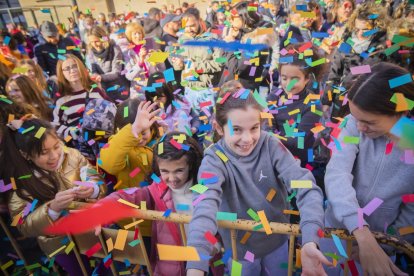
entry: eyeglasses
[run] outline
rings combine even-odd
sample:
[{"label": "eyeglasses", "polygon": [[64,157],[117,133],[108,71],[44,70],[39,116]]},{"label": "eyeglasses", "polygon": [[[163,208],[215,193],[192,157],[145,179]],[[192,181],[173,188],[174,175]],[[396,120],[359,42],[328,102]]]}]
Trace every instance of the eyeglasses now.
[{"label": "eyeglasses", "polygon": [[78,70],[77,64],[73,64],[73,65],[65,67],[66,68],[62,68],[62,71],[67,72],[69,72],[71,70]]}]

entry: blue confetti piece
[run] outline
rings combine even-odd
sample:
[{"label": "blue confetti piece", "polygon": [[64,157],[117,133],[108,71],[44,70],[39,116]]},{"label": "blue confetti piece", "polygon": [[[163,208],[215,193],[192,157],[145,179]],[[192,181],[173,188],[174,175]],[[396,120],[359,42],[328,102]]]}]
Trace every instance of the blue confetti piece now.
[{"label": "blue confetti piece", "polygon": [[412,82],[413,80],[411,76],[411,74],[406,74],[389,80],[389,84],[391,89],[408,83]]},{"label": "blue confetti piece", "polygon": [[130,267],[131,265],[130,261],[128,259],[124,259],[124,262],[126,267]]},{"label": "blue confetti piece", "polygon": [[308,158],[308,161],[309,163],[314,161],[313,153],[313,149],[308,149],[308,156],[307,154]]},{"label": "blue confetti piece", "polygon": [[211,124],[202,124],[204,125],[200,125],[199,130],[200,132],[204,131],[207,132],[211,130],[212,130],[212,128]]},{"label": "blue confetti piece", "polygon": [[307,11],[307,5],[296,5],[296,10],[305,11]]},{"label": "blue confetti piece", "polygon": [[102,165],[103,163],[101,159],[100,158],[98,159],[97,160],[98,165]]},{"label": "blue confetti piece", "polygon": [[164,78],[167,83],[175,80],[175,78],[173,68],[169,68],[171,69],[168,69],[163,72]]},{"label": "blue confetti piece", "polygon": [[368,31],[367,31],[362,34],[363,37],[367,37],[371,36],[379,31],[377,30],[379,29],[373,29]]},{"label": "blue confetti piece", "polygon": [[165,217],[169,217],[172,211],[171,209],[167,209],[164,213],[163,216]]},{"label": "blue confetti piece", "polygon": [[360,55],[363,59],[367,59],[369,56],[370,55],[366,52],[362,52]]},{"label": "blue confetti piece", "polygon": [[221,260],[226,264],[228,261],[232,256],[232,251],[233,250],[229,249],[225,251]]},{"label": "blue confetti piece", "polygon": [[112,257],[112,253],[109,253],[103,260],[104,264],[105,263]]},{"label": "blue confetti piece", "polygon": [[185,144],[181,144],[183,150],[188,151],[190,150],[190,146]]},{"label": "blue confetti piece", "polygon": [[250,93],[250,92],[251,91],[246,89],[242,94],[240,97],[240,99],[246,100],[248,97]]},{"label": "blue confetti piece", "polygon": [[117,90],[119,87],[119,85],[115,85],[115,86],[110,87],[105,91],[109,92]]},{"label": "blue confetti piece", "polygon": [[279,62],[282,63],[292,63],[294,59],[293,56],[286,56],[284,57],[280,57]]},{"label": "blue confetti piece", "polygon": [[368,16],[368,19],[372,20],[375,19],[376,19],[380,16],[377,14],[372,14]]},{"label": "blue confetti piece", "polygon": [[17,260],[16,263],[17,266],[24,265],[24,261],[22,260]]},{"label": "blue confetti piece", "polygon": [[229,133],[231,137],[232,136],[234,135],[234,131],[232,123],[230,119],[228,119],[227,124],[229,129]]},{"label": "blue confetti piece", "polygon": [[125,29],[120,29],[114,33],[119,34],[125,33]]},{"label": "blue confetti piece", "polygon": [[338,49],[340,52],[348,54],[351,52],[352,48],[352,46],[344,42],[343,44],[342,42]]},{"label": "blue confetti piece", "polygon": [[140,187],[142,187],[149,186],[149,182],[145,181],[141,181],[143,182],[140,182]]},{"label": "blue confetti piece", "polygon": [[218,176],[214,176],[216,177],[212,177],[207,179],[203,179],[203,183],[206,185],[209,184],[213,184],[218,182],[219,178]]},{"label": "blue confetti piece", "polygon": [[9,36],[5,36],[3,40],[3,44],[7,46],[7,44],[8,46],[11,39]]},{"label": "blue confetti piece", "polygon": [[177,204],[176,209],[178,211],[188,211],[190,210],[190,206],[187,204]]},{"label": "blue confetti piece", "polygon": [[151,176],[151,179],[155,182],[159,184],[161,181],[161,180],[154,172]]},{"label": "blue confetti piece", "polygon": [[178,109],[181,109],[181,105],[177,102],[173,100],[172,103],[172,105]]},{"label": "blue confetti piece", "polygon": [[329,37],[329,34],[325,32],[312,32],[312,38],[325,38]]},{"label": "blue confetti piece", "polygon": [[37,203],[38,203],[38,200],[36,199],[34,199],[31,205],[30,213],[31,212],[33,212]]},{"label": "blue confetti piece", "polygon": [[197,40],[198,41],[190,40],[192,41],[187,41],[182,44],[186,46],[203,47],[219,48],[224,49],[230,51],[244,50],[247,51],[255,51],[265,49],[269,47],[265,44],[249,44],[241,43],[237,41],[231,42],[227,42],[216,40],[205,41]]},{"label": "blue confetti piece", "polygon": [[334,242],[336,247],[338,250],[339,254],[345,258],[349,258],[348,257],[345,251],[340,239],[339,238],[339,237],[334,234],[332,234],[332,238]]}]

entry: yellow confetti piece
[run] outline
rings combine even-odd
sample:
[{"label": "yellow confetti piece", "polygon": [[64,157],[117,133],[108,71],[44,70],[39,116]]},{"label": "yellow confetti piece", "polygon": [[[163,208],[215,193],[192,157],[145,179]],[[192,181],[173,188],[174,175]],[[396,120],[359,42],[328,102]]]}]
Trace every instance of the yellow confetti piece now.
[{"label": "yellow confetti piece", "polygon": [[98,131],[95,131],[95,135],[98,136],[104,136],[105,135],[105,131],[100,131],[102,130]]},{"label": "yellow confetti piece", "polygon": [[219,157],[223,162],[227,162],[228,160],[228,158],[225,154],[218,150],[215,151],[217,152],[215,152],[218,157],[219,155]]},{"label": "yellow confetti piece", "polygon": [[295,267],[297,268],[301,268],[301,251],[300,249],[296,249],[296,258]]},{"label": "yellow confetti piece", "polygon": [[200,261],[200,258],[197,251],[195,247],[185,246],[178,246],[161,244],[157,244],[159,259],[165,261]]},{"label": "yellow confetti piece", "polygon": [[284,141],[288,141],[289,140],[285,137],[281,136],[277,134],[274,134],[275,137],[279,139]]},{"label": "yellow confetti piece", "polygon": [[259,78],[255,78],[255,82],[262,82],[263,81],[263,77],[257,77]]},{"label": "yellow confetti piece", "polygon": [[11,225],[12,227],[16,227],[19,221],[22,216],[22,213],[17,214],[15,217],[14,217],[12,222]]},{"label": "yellow confetti piece", "polygon": [[158,129],[160,137],[161,136],[165,135],[164,134],[164,128],[163,127],[159,127]]},{"label": "yellow confetti piece", "polygon": [[260,117],[263,119],[273,119],[273,115],[269,113],[265,112],[260,112]]},{"label": "yellow confetti piece", "polygon": [[50,254],[49,253],[49,258],[51,258],[57,254],[61,251],[66,248],[66,245],[63,245],[63,246],[56,250]]},{"label": "yellow confetti piece", "polygon": [[291,115],[289,116],[296,114],[300,112],[300,109],[297,109],[293,110],[287,113],[289,114],[287,115]]},{"label": "yellow confetti piece", "polygon": [[1,270],[5,271],[7,269],[13,265],[14,264],[13,260],[9,260],[9,261],[1,266]]},{"label": "yellow confetti piece", "polygon": [[91,109],[87,111],[86,114],[89,115],[90,115],[96,111],[93,109]]},{"label": "yellow confetti piece", "polygon": [[163,142],[162,142],[158,144],[158,155],[164,154],[163,153],[164,151]]},{"label": "yellow confetti piece", "polygon": [[115,191],[116,190],[122,185],[122,180],[119,180],[114,187]]},{"label": "yellow confetti piece", "polygon": [[114,247],[114,249],[123,250],[125,246],[126,241],[128,233],[128,231],[126,230],[121,229],[119,230],[118,231],[116,241]]},{"label": "yellow confetti piece", "polygon": [[313,56],[313,50],[312,49],[308,49],[304,51],[304,56]]},{"label": "yellow confetti piece", "polygon": [[70,242],[67,246],[65,250],[65,253],[68,254],[71,252],[75,245],[73,241],[70,241]]},{"label": "yellow confetti piece", "polygon": [[146,201],[141,201],[141,210],[147,210],[147,206]]},{"label": "yellow confetti piece", "polygon": [[15,115],[13,114],[8,114],[8,123],[9,123],[15,119]]},{"label": "yellow confetti piece", "polygon": [[67,143],[72,140],[72,137],[69,135],[65,137],[64,140],[66,143]]},{"label": "yellow confetti piece", "polygon": [[108,253],[112,251],[114,248],[114,246],[113,241],[111,237],[109,237],[106,241],[106,245],[108,249]]},{"label": "yellow confetti piece", "polygon": [[276,194],[276,190],[272,188],[271,188],[266,197],[266,200],[270,202],[271,202]]},{"label": "yellow confetti piece", "polygon": [[141,220],[135,221],[131,223],[124,226],[124,230],[125,228],[126,230],[131,228],[145,221],[142,219]]},{"label": "yellow confetti piece", "polygon": [[46,130],[46,128],[42,127],[40,127],[36,133],[35,136],[35,138],[40,139]]},{"label": "yellow confetti piece", "polygon": [[240,244],[245,244],[249,238],[250,238],[251,234],[250,232],[246,232],[240,241]]},{"label": "yellow confetti piece", "polygon": [[273,34],[274,32],[273,28],[259,28],[256,30],[257,34],[258,35]]},{"label": "yellow confetti piece", "polygon": [[75,12],[78,8],[78,6],[73,6],[71,10],[73,11],[71,12]]},{"label": "yellow confetti piece", "polygon": [[312,181],[310,180],[291,180],[291,188],[312,188]]},{"label": "yellow confetti piece", "polygon": [[119,202],[126,205],[134,208],[139,209],[139,206],[125,200],[120,198],[119,200],[118,198],[118,202]]},{"label": "yellow confetti piece", "polygon": [[252,59],[250,59],[250,63],[256,65],[254,66],[259,66],[260,61],[258,57]]},{"label": "yellow confetti piece", "polygon": [[140,155],[142,162],[143,165],[146,166],[148,165],[148,161],[147,154],[143,153],[140,154]]},{"label": "yellow confetti piece", "polygon": [[401,236],[414,233],[414,227],[412,226],[409,226],[405,227],[399,228],[399,232]]},{"label": "yellow confetti piece", "polygon": [[265,214],[263,210],[259,211],[257,213],[259,217],[264,229],[265,229],[266,234],[268,235],[272,234],[272,231],[270,227],[269,223]]},{"label": "yellow confetti piece", "polygon": [[289,215],[299,215],[300,213],[299,211],[293,210],[289,210],[285,209],[284,211],[283,209],[283,213]]},{"label": "yellow confetti piece", "polygon": [[324,130],[326,128],[322,125],[318,125],[320,126],[317,126],[311,129],[311,131],[315,134],[316,134]]}]

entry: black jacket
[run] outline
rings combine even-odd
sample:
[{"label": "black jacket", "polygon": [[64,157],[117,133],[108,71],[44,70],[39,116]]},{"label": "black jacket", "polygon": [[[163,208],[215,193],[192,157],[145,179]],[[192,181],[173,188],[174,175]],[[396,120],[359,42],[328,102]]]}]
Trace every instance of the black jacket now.
[{"label": "black jacket", "polygon": [[[82,61],[83,59],[79,51],[73,50],[67,50],[67,47],[74,46],[76,47],[76,44],[69,38],[65,38],[60,36],[58,44],[56,45],[47,42],[39,44],[35,46],[34,51],[35,56],[40,67],[50,76],[56,75],[56,67],[58,59],[58,50],[65,50],[67,54],[72,54],[78,57]],[[64,55],[63,51],[59,55]]]}]

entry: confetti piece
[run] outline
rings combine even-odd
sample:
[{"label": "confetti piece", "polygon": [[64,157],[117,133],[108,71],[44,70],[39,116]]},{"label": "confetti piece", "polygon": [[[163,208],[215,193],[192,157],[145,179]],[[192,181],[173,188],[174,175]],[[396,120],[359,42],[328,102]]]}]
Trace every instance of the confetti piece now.
[{"label": "confetti piece", "polygon": [[215,151],[215,152],[218,157],[219,155],[219,157],[223,162],[227,162],[228,160],[228,158],[225,154],[218,150]]},{"label": "confetti piece", "polygon": [[134,170],[129,173],[129,177],[133,178],[134,177],[142,170],[138,167],[137,166]]},{"label": "confetti piece", "polygon": [[158,144],[158,155],[162,155],[164,151],[163,142],[162,142]]},{"label": "confetti piece", "polygon": [[293,110],[289,112],[288,111],[288,115],[290,115],[291,116],[300,112],[300,109],[296,109],[294,110]]},{"label": "confetti piece", "polygon": [[241,276],[242,274],[242,264],[234,260],[232,260],[231,275],[232,276]]},{"label": "confetti piece", "polygon": [[172,138],[171,139],[170,141],[169,141],[171,145],[173,145],[176,149],[180,150],[182,149],[182,145],[180,144]]},{"label": "confetti piece", "polygon": [[121,198],[117,200],[119,202],[128,206],[138,209],[140,207],[136,205]]},{"label": "confetti piece", "polygon": [[177,204],[176,209],[178,211],[188,211],[190,210],[190,206],[187,204]]},{"label": "confetti piece", "polygon": [[291,187],[292,189],[299,188],[312,188],[312,181],[310,180],[291,180]]},{"label": "confetti piece", "polygon": [[170,54],[168,52],[164,52],[154,51],[155,52],[151,52],[149,57],[148,58],[148,62],[153,63],[164,63],[166,59],[167,59]]},{"label": "confetti piece", "polygon": [[32,126],[28,128],[21,131],[22,134],[25,134],[31,131],[36,127],[34,126]]},{"label": "confetti piece", "polygon": [[389,84],[391,89],[405,84],[409,83],[413,81],[411,76],[410,74],[406,74],[399,77],[394,78],[389,80]]},{"label": "confetti piece", "polygon": [[212,245],[215,245],[218,241],[213,234],[209,231],[207,231],[204,236],[208,242],[209,241]]},{"label": "confetti piece", "polygon": [[345,251],[339,238],[339,237],[334,234],[331,235],[335,245],[339,252],[341,256],[345,257],[343,258],[348,258],[348,257]]},{"label": "confetti piece", "polygon": [[240,239],[240,244],[246,244],[247,240],[250,238],[251,234],[250,232],[246,232],[243,236],[241,240]]},{"label": "confetti piece", "polygon": [[246,253],[244,257],[244,259],[252,263],[254,262],[254,256],[255,256],[252,252],[248,251],[246,251]]},{"label": "confetti piece", "polygon": [[370,65],[363,65],[361,66],[355,66],[350,68],[352,74],[355,75],[370,73],[371,73],[371,69]]},{"label": "confetti piece", "polygon": [[227,122],[227,124],[229,129],[229,133],[231,137],[232,136],[234,135],[234,131],[233,127],[232,122],[229,118]]},{"label": "confetti piece", "polygon": [[14,264],[13,260],[9,260],[9,261],[1,266],[1,270],[5,271]]},{"label": "confetti piece", "polygon": [[205,185],[199,184],[197,184],[193,186],[189,189],[196,192],[200,194],[202,194],[208,190],[208,186],[207,188]]},{"label": "confetti piece", "polygon": [[412,226],[409,226],[405,227],[399,228],[399,230],[398,230],[401,236],[410,234],[414,233],[414,227]]},{"label": "confetti piece", "polygon": [[68,254],[71,252],[75,245],[73,241],[70,241],[70,242],[67,246],[65,250],[65,253]]},{"label": "confetti piece", "polygon": [[260,220],[259,216],[257,214],[253,209],[249,208],[247,211],[247,213],[251,218],[257,222],[261,221]]},{"label": "confetti piece", "polygon": [[276,190],[272,188],[271,188],[266,197],[266,200],[270,202],[271,202],[276,194]]},{"label": "confetti piece", "polygon": [[117,237],[114,245],[114,249],[123,250],[124,250],[125,245],[128,233],[128,231],[127,230],[120,229],[117,233]]},{"label": "confetti piece", "polygon": [[172,209],[168,209],[164,212],[163,217],[169,217],[172,211]]},{"label": "confetti piece", "polygon": [[402,198],[403,203],[407,204],[408,203],[414,203],[414,194],[405,194],[407,195],[403,195]]},{"label": "confetti piece", "polygon": [[126,118],[129,116],[129,111],[128,106],[125,106],[123,112],[123,117]]},{"label": "confetti piece", "polygon": [[286,91],[289,92],[290,92],[295,85],[298,81],[298,79],[294,78],[296,79],[292,79],[288,84],[286,87]]},{"label": "confetti piece", "polygon": [[271,229],[268,221],[266,215],[265,216],[264,210],[260,210],[262,211],[258,211],[257,213],[259,217],[264,229],[265,229],[266,234],[268,235],[272,234],[272,230]]},{"label": "confetti piece", "polygon": [[373,198],[363,209],[363,213],[369,216],[383,203],[383,200],[382,200],[378,198]]},{"label": "confetti piece", "polygon": [[353,144],[359,144],[359,142],[360,138],[356,136],[345,136],[343,137],[343,141],[344,143]]},{"label": "confetti piece", "polygon": [[131,223],[124,226],[124,229],[127,230],[143,222],[145,220],[140,219],[142,220],[135,221]]},{"label": "confetti piece", "polygon": [[193,206],[196,206],[199,202],[205,198],[206,198],[206,195],[201,195],[195,199],[192,203]]},{"label": "confetti piece", "polygon": [[157,244],[157,248],[159,257],[160,260],[167,261],[200,261],[200,257],[197,251],[194,247],[186,246],[188,247],[182,246],[178,246],[161,244]]},{"label": "confetti piece", "polygon": [[223,212],[217,212],[216,217],[217,220],[223,220],[232,221],[236,221],[237,219],[237,213]]},{"label": "confetti piece", "polygon": [[289,210],[285,209],[284,211],[283,209],[283,213],[289,215],[298,215],[296,216],[300,215],[300,212],[296,210]]},{"label": "confetti piece", "polygon": [[133,247],[139,244],[140,242],[140,240],[138,239],[136,239],[128,243],[129,246]]},{"label": "confetti piece", "polygon": [[85,256],[86,254],[88,258],[90,258],[96,253],[102,249],[102,245],[98,242],[89,249],[85,252]]},{"label": "confetti piece", "polygon": [[56,255],[61,251],[66,248],[66,245],[63,245],[63,246],[59,248],[50,254],[49,253],[49,258],[51,258]]}]

